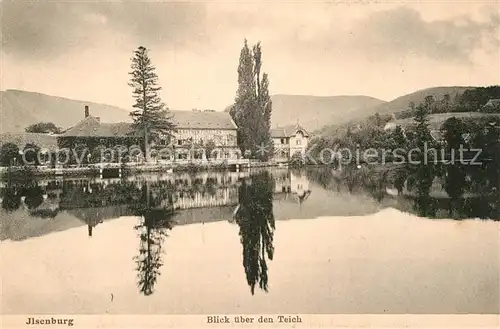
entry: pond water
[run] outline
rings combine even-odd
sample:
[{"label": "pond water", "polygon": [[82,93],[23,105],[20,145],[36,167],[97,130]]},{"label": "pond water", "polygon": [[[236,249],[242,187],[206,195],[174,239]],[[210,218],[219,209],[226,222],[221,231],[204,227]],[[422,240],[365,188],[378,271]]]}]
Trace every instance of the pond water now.
[{"label": "pond water", "polygon": [[430,177],[423,172],[379,171],[365,168],[339,171],[322,168],[309,168],[301,170],[276,169],[245,172],[146,175],[114,179],[80,178],[76,179],[4,181],[1,186],[0,232],[2,259],[2,312],[9,314],[42,314],[59,313],[94,314],[271,313],[373,313],[405,313],[424,314],[464,313],[497,314],[500,309],[500,240],[498,183],[478,181],[476,175],[451,168]]}]

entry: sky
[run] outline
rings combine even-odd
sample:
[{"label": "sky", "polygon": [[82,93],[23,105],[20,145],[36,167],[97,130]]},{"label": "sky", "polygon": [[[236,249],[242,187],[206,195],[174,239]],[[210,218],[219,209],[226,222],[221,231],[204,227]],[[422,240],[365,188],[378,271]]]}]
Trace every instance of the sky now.
[{"label": "sky", "polygon": [[239,55],[245,37],[250,45],[261,42],[263,55],[263,71],[269,74],[271,94],[294,94],[323,96],[346,95],[365,95],[387,100],[421,89],[436,86],[467,86],[500,84],[500,1],[373,1],[361,0],[348,4],[344,1],[259,1],[237,2],[224,1],[156,2],[121,1],[117,2],[16,1],[2,0],[1,90],[18,89],[119,106],[130,110],[133,103],[132,90],[128,85],[131,56],[138,45],[148,48],[162,87],[161,98],[172,110],[207,109],[222,110],[233,102],[237,86],[237,70]]}]

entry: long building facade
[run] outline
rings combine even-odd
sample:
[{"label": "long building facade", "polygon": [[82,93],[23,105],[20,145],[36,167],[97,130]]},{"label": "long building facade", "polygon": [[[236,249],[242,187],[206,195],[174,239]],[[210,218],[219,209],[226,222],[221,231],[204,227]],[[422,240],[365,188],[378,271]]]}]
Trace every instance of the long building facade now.
[{"label": "long building facade", "polygon": [[[223,159],[232,159],[239,158],[241,154],[237,144],[237,126],[232,119],[229,113],[225,112],[197,111],[174,111],[174,120],[176,127],[176,132],[174,133],[173,144],[179,159],[189,159],[193,157],[203,159],[208,155],[204,152],[193,152],[193,148],[206,149],[210,154],[210,158]],[[216,149],[214,151],[208,148],[210,145]],[[168,139],[163,139],[164,145]]]},{"label": "long building facade", "polygon": [[[202,111],[171,111],[175,128],[172,137],[162,136],[150,143],[151,157],[153,161],[162,160],[219,159],[240,159],[241,153],[237,145],[237,127],[228,112]],[[59,147],[74,148],[84,145],[90,149],[100,146],[109,148],[119,145],[130,147],[136,145],[142,146],[143,138],[140,133],[134,132],[130,123],[107,123],[101,122],[99,117],[92,116],[88,107],[86,105],[83,120],[65,131],[57,137]],[[138,161],[138,157],[131,157],[130,161]]]}]

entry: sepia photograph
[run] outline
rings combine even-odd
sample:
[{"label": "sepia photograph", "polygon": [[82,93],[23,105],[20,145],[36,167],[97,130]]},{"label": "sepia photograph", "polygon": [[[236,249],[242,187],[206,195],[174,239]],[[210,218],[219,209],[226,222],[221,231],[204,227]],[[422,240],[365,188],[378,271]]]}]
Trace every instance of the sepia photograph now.
[{"label": "sepia photograph", "polygon": [[499,327],[500,310],[500,1],[368,1],[139,1],[43,1],[3,0],[0,4],[1,39],[0,74],[0,328],[82,327],[89,328],[277,327],[286,328],[373,326]]}]

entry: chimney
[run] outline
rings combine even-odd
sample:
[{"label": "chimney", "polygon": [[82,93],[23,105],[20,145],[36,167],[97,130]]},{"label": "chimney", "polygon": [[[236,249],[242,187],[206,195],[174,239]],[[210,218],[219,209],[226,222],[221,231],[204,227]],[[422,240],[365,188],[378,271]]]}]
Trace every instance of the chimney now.
[{"label": "chimney", "polygon": [[85,117],[86,119],[89,115],[89,108],[86,104],[85,106]]}]

